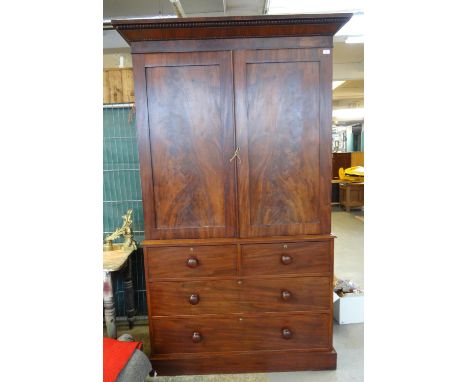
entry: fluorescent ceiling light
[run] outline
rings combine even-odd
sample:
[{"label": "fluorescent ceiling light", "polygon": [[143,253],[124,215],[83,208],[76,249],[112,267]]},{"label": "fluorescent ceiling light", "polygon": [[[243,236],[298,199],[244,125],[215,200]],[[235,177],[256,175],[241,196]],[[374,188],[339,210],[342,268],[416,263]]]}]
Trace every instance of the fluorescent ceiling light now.
[{"label": "fluorescent ceiling light", "polygon": [[347,81],[333,81],[332,84],[332,89],[334,90],[338,87],[340,86],[345,82]]},{"label": "fluorescent ceiling light", "polygon": [[348,109],[337,109],[333,110],[333,118],[340,121],[345,121],[350,120],[348,121],[363,120],[364,118],[364,108],[350,108]]},{"label": "fluorescent ceiling light", "polygon": [[267,14],[288,14],[321,13],[343,13],[350,12],[354,13],[360,10],[364,9],[364,0],[316,0],[312,1],[308,0],[269,0],[269,5]]}]

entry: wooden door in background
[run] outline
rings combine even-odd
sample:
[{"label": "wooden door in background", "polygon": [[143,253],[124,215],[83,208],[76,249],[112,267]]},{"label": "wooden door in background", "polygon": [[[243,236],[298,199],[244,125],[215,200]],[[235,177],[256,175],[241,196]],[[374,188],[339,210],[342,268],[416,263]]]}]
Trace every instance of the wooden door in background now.
[{"label": "wooden door in background", "polygon": [[276,50],[234,51],[236,118],[236,126],[240,157],[238,161],[239,225],[241,237],[280,235],[318,234],[330,232],[331,154],[331,54],[324,55],[322,49],[284,49]]},{"label": "wooden door in background", "polygon": [[232,65],[231,52],[197,52],[193,53],[171,53],[146,55],[142,58],[135,54],[134,63],[137,73],[135,81],[143,99],[147,100],[146,108],[137,111],[140,125],[140,160],[143,168],[151,168],[150,173],[142,174],[142,183],[145,219],[146,239],[157,239],[231,237],[236,234],[235,164],[229,161],[235,148],[233,112]]}]

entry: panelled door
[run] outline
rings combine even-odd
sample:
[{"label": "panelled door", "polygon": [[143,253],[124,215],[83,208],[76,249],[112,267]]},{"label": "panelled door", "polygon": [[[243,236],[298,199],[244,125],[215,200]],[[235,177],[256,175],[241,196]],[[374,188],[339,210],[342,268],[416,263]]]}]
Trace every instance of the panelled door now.
[{"label": "panelled door", "polygon": [[229,160],[235,149],[235,140],[233,116],[232,52],[196,52],[190,53],[133,54],[137,105],[142,105],[137,110],[139,144],[146,239],[233,237],[236,233],[235,163]]},{"label": "panelled door", "polygon": [[317,234],[330,232],[331,152],[331,54],[321,49],[281,49],[277,50],[251,50],[234,52],[235,114],[239,158],[237,158],[240,237],[260,236]]}]

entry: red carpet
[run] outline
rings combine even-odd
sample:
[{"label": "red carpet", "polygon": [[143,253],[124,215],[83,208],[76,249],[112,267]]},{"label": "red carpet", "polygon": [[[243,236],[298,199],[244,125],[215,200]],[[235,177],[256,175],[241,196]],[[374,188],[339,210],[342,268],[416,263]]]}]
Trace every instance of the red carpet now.
[{"label": "red carpet", "polygon": [[132,355],[135,349],[140,349],[143,343],[139,342],[127,342],[119,341],[105,337],[103,340],[103,382],[115,382],[120,372],[125,366]]}]

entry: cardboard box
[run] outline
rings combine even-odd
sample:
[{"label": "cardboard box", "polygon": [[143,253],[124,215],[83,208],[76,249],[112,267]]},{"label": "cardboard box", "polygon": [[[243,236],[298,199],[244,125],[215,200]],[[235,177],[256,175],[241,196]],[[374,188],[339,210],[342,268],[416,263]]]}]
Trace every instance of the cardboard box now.
[{"label": "cardboard box", "polygon": [[364,323],[364,293],[356,294],[351,293],[345,294],[341,297],[335,293],[333,298],[334,302],[333,316],[336,321],[340,324]]}]

